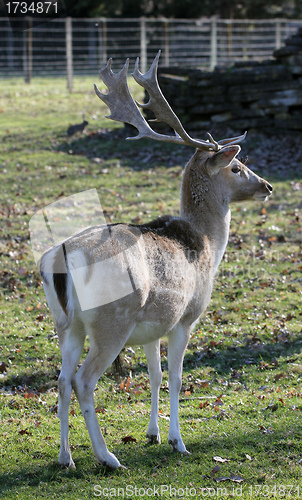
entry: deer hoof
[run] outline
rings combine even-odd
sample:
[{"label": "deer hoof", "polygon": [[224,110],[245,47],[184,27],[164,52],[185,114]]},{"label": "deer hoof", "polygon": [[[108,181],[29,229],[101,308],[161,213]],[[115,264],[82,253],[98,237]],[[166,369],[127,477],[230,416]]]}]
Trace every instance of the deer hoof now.
[{"label": "deer hoof", "polygon": [[168,442],[172,447],[172,451],[180,453],[184,455],[190,455],[190,452],[187,451],[185,447],[185,446],[181,440],[176,439],[172,440],[171,438]]},{"label": "deer hoof", "polygon": [[59,459],[58,461],[61,467],[61,468],[76,469],[75,465],[72,459],[71,455],[70,455],[66,453],[60,453]]},{"label": "deer hoof", "polygon": [[110,453],[106,460],[99,460],[100,465],[101,465],[111,470],[115,470],[120,468],[124,468],[126,467],[122,466],[118,460],[114,455]]},{"label": "deer hoof", "polygon": [[147,433],[148,443],[149,444],[160,444],[161,442],[159,434],[158,435],[152,434],[154,435],[148,435]]},{"label": "deer hoof", "polygon": [[172,451],[175,452],[177,452],[178,451],[177,446],[178,441],[177,439],[171,440],[171,438],[168,442],[172,447]]},{"label": "deer hoof", "polygon": [[70,462],[65,464],[63,463],[59,463],[61,468],[63,469],[65,468],[69,470],[74,469],[75,471],[76,467],[72,459],[71,460]]}]

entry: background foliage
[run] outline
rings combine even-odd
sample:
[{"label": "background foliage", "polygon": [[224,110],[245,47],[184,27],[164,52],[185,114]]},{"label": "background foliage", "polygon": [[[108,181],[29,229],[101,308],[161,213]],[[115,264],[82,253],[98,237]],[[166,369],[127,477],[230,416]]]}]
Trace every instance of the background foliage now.
[{"label": "background foliage", "polygon": [[160,16],[180,18],[196,18],[204,16],[211,16],[216,15],[223,18],[259,18],[282,17],[297,18],[302,15],[302,4],[300,0],[268,0],[264,3],[263,0],[230,0],[226,2],[225,0],[206,0],[198,2],[195,0],[142,0],[138,2],[135,0],[78,0],[75,5],[69,0],[65,2],[73,16],[97,16],[99,15],[111,17],[119,16],[123,17],[152,16],[156,17]]},{"label": "background foliage", "polygon": [[[276,17],[295,18],[301,18],[302,14],[302,4],[301,0],[264,0],[205,0],[197,2],[194,0],[140,0],[138,3],[137,0],[79,0],[75,2],[71,0],[61,0],[65,6],[68,14],[75,17],[93,17],[97,16],[118,17],[134,17],[145,16],[158,17],[162,16],[170,18],[192,18],[207,17],[216,15],[222,18],[236,18],[240,19],[249,18],[272,18]],[[6,12],[4,0],[0,0],[0,16],[5,16]]]}]

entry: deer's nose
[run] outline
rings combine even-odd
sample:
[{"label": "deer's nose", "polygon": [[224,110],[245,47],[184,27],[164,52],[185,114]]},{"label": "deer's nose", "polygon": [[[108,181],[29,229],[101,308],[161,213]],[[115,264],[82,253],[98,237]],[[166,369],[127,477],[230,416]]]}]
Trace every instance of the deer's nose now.
[{"label": "deer's nose", "polygon": [[272,193],[273,189],[273,187],[268,183],[266,183],[266,186],[270,193]]}]

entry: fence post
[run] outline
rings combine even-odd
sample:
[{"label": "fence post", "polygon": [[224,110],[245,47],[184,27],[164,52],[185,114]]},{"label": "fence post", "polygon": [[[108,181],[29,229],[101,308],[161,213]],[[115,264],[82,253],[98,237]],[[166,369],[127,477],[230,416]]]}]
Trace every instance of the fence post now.
[{"label": "fence post", "polygon": [[230,19],[227,24],[228,42],[228,59],[231,60],[232,60],[232,22]]},{"label": "fence post", "polygon": [[66,46],[66,63],[67,81],[67,85],[68,91],[72,92],[73,86],[73,68],[72,47],[72,21],[71,17],[67,17],[65,23]]},{"label": "fence post", "polygon": [[169,50],[169,22],[166,18],[164,21],[165,43],[165,66],[168,67],[169,67],[170,63]]},{"label": "fence post", "polygon": [[32,76],[32,18],[28,17],[25,19],[26,27],[23,33],[23,65],[24,77],[25,83],[30,83]]},{"label": "fence post", "polygon": [[144,74],[147,70],[147,48],[146,27],[146,20],[143,16],[140,19],[140,56],[141,70]]},{"label": "fence post", "polygon": [[169,23],[168,19],[163,19],[164,26],[165,32],[165,66],[168,68],[170,65],[170,40],[169,27]]},{"label": "fence post", "polygon": [[210,63],[210,69],[213,70],[217,65],[217,21],[216,16],[213,16],[211,20],[211,42]]},{"label": "fence post", "polygon": [[99,50],[100,56],[99,58],[100,66],[103,66],[107,61],[107,25],[105,17],[100,19],[101,27],[99,27]]},{"label": "fence post", "polygon": [[88,35],[88,40],[89,46],[88,50],[89,56],[89,65],[94,68],[98,64],[97,57],[97,47],[96,36],[95,23],[91,23]]},{"label": "fence post", "polygon": [[12,30],[10,29],[9,21],[7,21],[8,28],[9,28],[7,31],[7,60],[8,70],[14,69],[14,38],[12,32]]},{"label": "fence post", "polygon": [[281,25],[280,20],[276,20],[275,23],[276,23],[275,28],[276,31],[275,36],[275,48],[276,50],[280,48],[281,46]]}]

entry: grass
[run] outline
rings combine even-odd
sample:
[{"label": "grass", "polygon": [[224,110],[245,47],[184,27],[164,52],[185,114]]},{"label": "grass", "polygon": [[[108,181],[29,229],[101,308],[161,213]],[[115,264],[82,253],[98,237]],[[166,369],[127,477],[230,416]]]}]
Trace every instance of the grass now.
[{"label": "grass", "polygon": [[[189,149],[148,142],[125,142],[119,125],[104,119],[108,111],[91,90],[93,78],[76,80],[76,91],[69,96],[63,80],[38,79],[28,86],[16,79],[1,84],[0,104],[1,136],[0,174],[2,189],[0,208],[1,296],[0,325],[0,381],[1,447],[0,490],[6,499],[48,498],[79,499],[123,495],[128,498],[173,497],[258,498],[297,498],[301,496],[302,378],[301,333],[301,179],[292,177],[290,170],[283,179],[272,173],[267,180],[274,185],[274,195],[267,204],[241,203],[233,207],[229,246],[222,262],[210,306],[195,328],[185,358],[180,407],[180,425],[190,456],[173,455],[167,442],[169,412],[166,343],[162,343],[163,384],[160,394],[160,412],[161,446],[147,446],[145,437],[150,409],[150,391],[145,357],[142,348],[123,351],[125,374],[121,377],[108,370],[101,379],[95,394],[98,417],[109,448],[129,468],[112,473],[96,464],[78,403],[73,396],[70,412],[70,435],[76,471],[67,471],[58,467],[59,435],[57,381],[61,361],[55,329],[32,254],[29,239],[29,220],[36,211],[59,198],[96,187],[107,221],[142,222],[164,213],[177,214],[182,167],[191,154]],[[82,121],[83,114],[88,121],[87,133],[66,137],[68,125]],[[134,438],[125,444],[121,439],[128,436]],[[105,129],[110,126],[116,130],[110,135]]]}]

